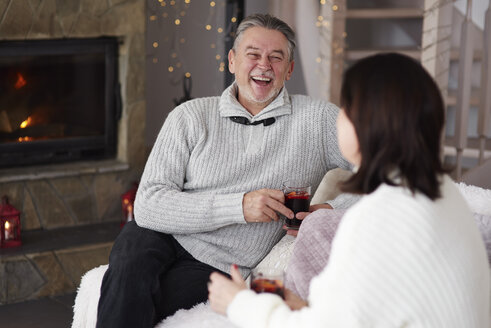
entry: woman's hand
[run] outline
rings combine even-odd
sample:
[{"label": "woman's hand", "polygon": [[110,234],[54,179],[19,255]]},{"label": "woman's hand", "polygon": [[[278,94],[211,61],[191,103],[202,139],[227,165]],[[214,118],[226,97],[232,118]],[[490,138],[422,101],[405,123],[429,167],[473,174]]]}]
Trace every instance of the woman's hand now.
[{"label": "woman's hand", "polygon": [[[310,212],[299,212],[296,214],[296,218],[300,220],[302,220],[310,214],[315,211],[322,208],[327,209],[332,209],[332,206],[326,203],[327,204],[318,204],[310,206],[309,211]],[[297,236],[298,232],[298,229],[289,229],[285,224],[282,229],[286,230],[288,235]]]},{"label": "woman's hand", "polygon": [[213,272],[210,276],[210,281],[208,284],[208,289],[209,293],[208,297],[210,302],[211,308],[215,311],[221,314],[225,314],[228,307],[239,291],[247,289],[246,284],[239,271],[236,264],[231,266],[231,275],[232,279],[229,279],[223,275],[216,272]]},{"label": "woman's hand", "polygon": [[308,303],[301,298],[290,290],[286,288],[284,294],[285,298],[285,303],[289,306],[291,310],[296,311],[294,310],[299,310],[304,307],[308,305]]}]

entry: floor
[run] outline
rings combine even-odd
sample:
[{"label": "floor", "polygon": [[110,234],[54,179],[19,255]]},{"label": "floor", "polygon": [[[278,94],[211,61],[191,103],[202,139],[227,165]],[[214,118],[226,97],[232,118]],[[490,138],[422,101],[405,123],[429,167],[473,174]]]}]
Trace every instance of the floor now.
[{"label": "floor", "polygon": [[36,300],[4,305],[0,305],[0,326],[3,328],[68,328],[71,326],[73,315],[73,306],[76,293],[66,295],[51,297]]}]

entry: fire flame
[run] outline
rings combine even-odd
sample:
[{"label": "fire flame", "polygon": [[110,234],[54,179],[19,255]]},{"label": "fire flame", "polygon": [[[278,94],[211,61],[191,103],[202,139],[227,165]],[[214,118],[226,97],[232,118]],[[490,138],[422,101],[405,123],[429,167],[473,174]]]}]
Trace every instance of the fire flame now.
[{"label": "fire flame", "polygon": [[5,228],[7,231],[10,227],[10,225],[8,221],[6,221],[5,224]]},{"label": "fire flame", "polygon": [[30,116],[20,124],[20,128],[26,128],[27,126],[31,125],[32,121],[32,119]]},{"label": "fire flame", "polygon": [[14,86],[17,90],[25,86],[27,83],[23,76],[19,73],[17,73],[17,80]]}]

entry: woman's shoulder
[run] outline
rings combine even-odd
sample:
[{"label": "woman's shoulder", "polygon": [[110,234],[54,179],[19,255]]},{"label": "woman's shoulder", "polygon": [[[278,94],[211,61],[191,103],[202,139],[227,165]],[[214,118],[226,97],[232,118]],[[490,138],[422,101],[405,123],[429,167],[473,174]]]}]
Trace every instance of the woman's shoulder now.
[{"label": "woman's shoulder", "polygon": [[[440,188],[441,193],[441,197],[433,201],[420,192],[413,192],[406,187],[383,184],[370,194],[365,196],[349,210],[346,214],[352,216],[363,217],[362,224],[378,224],[386,226],[395,225],[411,227],[417,230],[428,226],[428,224],[435,226],[448,223],[450,221],[455,224],[463,224],[471,218],[471,214],[467,204],[452,180],[447,176],[442,176]],[[414,223],[421,223],[420,225]]]}]

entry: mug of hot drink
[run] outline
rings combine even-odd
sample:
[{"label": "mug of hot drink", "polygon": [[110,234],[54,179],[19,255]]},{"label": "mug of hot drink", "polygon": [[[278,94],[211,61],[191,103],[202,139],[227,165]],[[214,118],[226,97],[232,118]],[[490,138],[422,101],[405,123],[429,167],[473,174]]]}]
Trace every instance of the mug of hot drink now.
[{"label": "mug of hot drink", "polygon": [[311,186],[303,184],[299,182],[291,181],[286,181],[283,186],[283,190],[285,197],[285,206],[292,210],[295,216],[293,219],[286,218],[285,222],[287,227],[287,228],[296,230],[300,227],[302,220],[298,220],[296,217],[296,214],[300,212],[308,212],[310,207],[311,193]]},{"label": "mug of hot drink", "polygon": [[278,295],[284,299],[284,271],[280,269],[276,268],[254,268],[251,272],[251,276],[250,285],[251,289],[258,293],[273,293]]}]

